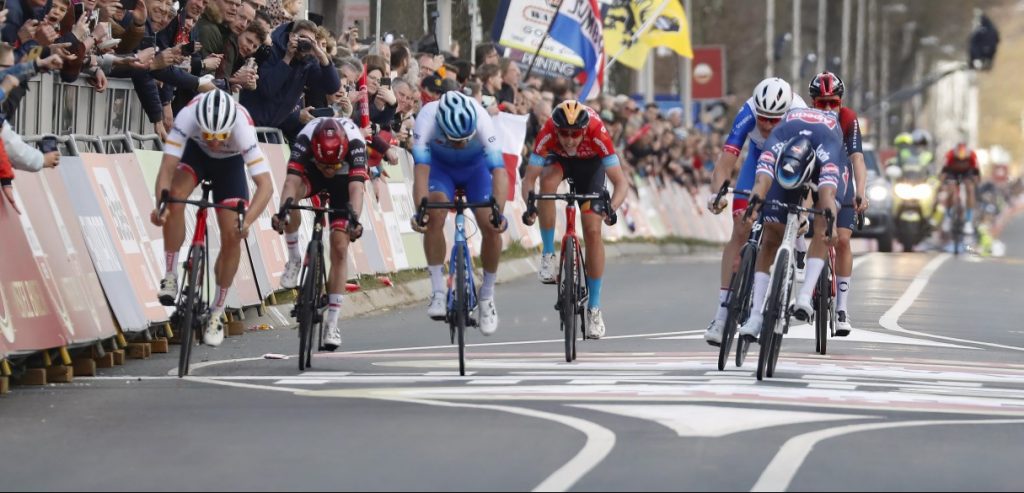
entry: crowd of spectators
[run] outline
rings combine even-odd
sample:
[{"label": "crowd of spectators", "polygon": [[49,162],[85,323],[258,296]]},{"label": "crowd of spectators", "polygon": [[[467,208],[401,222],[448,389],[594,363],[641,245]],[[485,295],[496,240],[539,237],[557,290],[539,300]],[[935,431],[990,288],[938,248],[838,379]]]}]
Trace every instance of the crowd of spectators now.
[{"label": "crowd of spectators", "polygon": [[[219,87],[234,93],[259,127],[277,127],[288,140],[316,116],[330,115],[352,117],[371,141],[371,165],[398,161],[398,148],[410,148],[413,121],[419,108],[449,90],[461,90],[478,99],[490,113],[505,112],[528,116],[528,135],[524,154],[558,102],[574,97],[577,86],[568,79],[524,74],[522,68],[489,43],[478,44],[472,57],[456,43],[443,53],[430,35],[415,42],[388,33],[382,40],[361,38],[358,27],[337,33],[299,17],[303,2],[299,0],[9,0],[1,13],[0,77],[4,76],[2,113],[11,118],[28,87],[25,81],[39,71],[55,70],[66,83],[82,79],[99,91],[105,91],[109,76],[131,80],[144,112],[159,136],[165,137],[176,113],[197,94]],[[716,118],[686,129],[679,109],[663,112],[653,104],[642,109],[630,97],[605,95],[585,103],[595,108],[604,120],[629,171],[639,177],[654,177],[660,184],[675,182],[693,189],[708,180],[710,168],[720,151],[725,119]]]}]

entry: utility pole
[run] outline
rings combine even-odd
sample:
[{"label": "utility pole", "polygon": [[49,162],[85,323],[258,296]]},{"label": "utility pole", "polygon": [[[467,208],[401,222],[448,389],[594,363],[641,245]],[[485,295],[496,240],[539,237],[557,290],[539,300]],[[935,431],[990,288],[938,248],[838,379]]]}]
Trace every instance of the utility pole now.
[{"label": "utility pole", "polygon": [[859,109],[863,108],[865,88],[867,84],[866,79],[863,74],[864,64],[865,37],[867,0],[858,0],[857,27],[857,38],[856,57],[854,69],[854,108]]},{"label": "utility pole", "polygon": [[[688,128],[692,128],[693,124],[693,110],[692,112],[693,100],[692,59],[684,57],[682,61],[682,69],[684,73],[680,75],[683,85],[683,98],[682,98],[684,118],[684,125]],[[685,14],[691,26],[694,24],[693,19],[694,13],[692,9],[692,0],[685,0]],[[693,28],[689,30],[692,39],[693,33]],[[774,0],[768,0],[769,2],[774,3]]]},{"label": "utility pole", "polygon": [[793,42],[792,51],[793,55],[791,71],[791,84],[798,84],[800,79],[800,67],[803,59],[801,47],[801,16],[802,0],[793,0]]},{"label": "utility pole", "polygon": [[[765,37],[766,45],[766,67],[765,76],[766,78],[775,76],[774,57],[774,45],[775,31],[774,27],[775,21],[775,0],[766,0],[766,7],[767,10],[766,15]],[[691,15],[688,11],[686,15]]]},{"label": "utility pole", "polygon": [[852,65],[850,57],[850,39],[852,23],[851,24],[852,4],[852,0],[843,0],[842,23],[841,68],[841,72],[844,76],[848,76]]},{"label": "utility pole", "polygon": [[452,0],[438,0],[437,7],[439,15],[437,26],[438,31],[437,36],[438,46],[441,51],[448,51],[451,47],[452,23]]},{"label": "utility pole", "polygon": [[826,48],[826,40],[825,33],[827,22],[827,11],[826,0],[818,0],[817,51],[818,55],[816,73],[820,73],[825,70],[827,57]]}]

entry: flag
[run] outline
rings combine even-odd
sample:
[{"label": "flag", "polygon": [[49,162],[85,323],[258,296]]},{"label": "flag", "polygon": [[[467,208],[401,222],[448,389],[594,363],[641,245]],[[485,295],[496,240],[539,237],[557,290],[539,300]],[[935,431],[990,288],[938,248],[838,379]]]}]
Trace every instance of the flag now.
[{"label": "flag", "polygon": [[598,0],[563,0],[551,28],[550,37],[572,50],[583,59],[585,70],[580,76],[586,77],[579,97],[584,100],[594,98],[599,94],[604,75],[605,58],[603,28]]},{"label": "flag", "polygon": [[618,56],[617,61],[636,70],[642,69],[648,57],[649,50],[654,47],[669,47],[682,57],[694,58],[686,15],[679,0],[634,1],[622,6],[607,7],[603,15],[604,25],[605,47],[609,56]]},{"label": "flag", "polygon": [[526,138],[529,115],[517,115],[501,112],[493,120],[496,133],[499,137],[499,141],[507,171],[509,175],[509,201],[515,201],[515,196],[517,179],[519,175],[518,171],[521,163],[523,148]]}]

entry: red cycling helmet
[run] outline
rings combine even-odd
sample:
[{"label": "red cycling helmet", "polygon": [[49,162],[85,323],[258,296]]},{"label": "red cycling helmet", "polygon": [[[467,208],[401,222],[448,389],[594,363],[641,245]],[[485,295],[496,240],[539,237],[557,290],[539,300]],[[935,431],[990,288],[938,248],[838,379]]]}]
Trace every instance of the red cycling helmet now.
[{"label": "red cycling helmet", "polygon": [[326,118],[319,123],[313,133],[311,141],[311,147],[314,159],[319,163],[325,165],[339,165],[343,161],[348,149],[349,141],[345,132],[338,121],[333,118]]},{"label": "red cycling helmet", "polygon": [[844,95],[845,89],[844,83],[838,76],[831,72],[825,71],[815,76],[810,83],[808,89],[811,98],[814,99],[825,97],[837,97],[842,99]]}]

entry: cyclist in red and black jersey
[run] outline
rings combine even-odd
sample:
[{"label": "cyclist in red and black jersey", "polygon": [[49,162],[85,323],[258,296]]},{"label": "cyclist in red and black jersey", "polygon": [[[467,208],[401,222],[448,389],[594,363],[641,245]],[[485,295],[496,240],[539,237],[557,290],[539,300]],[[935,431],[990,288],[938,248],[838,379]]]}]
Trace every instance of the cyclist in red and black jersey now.
[{"label": "cyclist in red and black jersey", "polygon": [[[567,100],[558,105],[539,133],[522,185],[524,199],[534,189],[537,179],[541,178],[541,194],[556,193],[559,185],[564,179],[572,179],[578,194],[601,193],[605,188],[606,176],[611,179],[614,190],[610,211],[593,211],[589,202],[581,204],[587,270],[586,275],[590,295],[588,311],[587,338],[601,338],[604,334],[605,328],[600,308],[601,291],[605,257],[602,235],[602,222],[624,203],[629,189],[628,179],[622,169],[609,134],[598,113],[575,100]],[[543,283],[554,283],[557,269],[554,243],[555,227],[555,208],[552,202],[543,201],[538,204],[543,244],[540,278]]]},{"label": "cyclist in red and black jersey", "polygon": [[964,233],[968,235],[973,234],[973,216],[975,205],[975,194],[980,174],[976,153],[964,142],[960,142],[952,150],[947,153],[944,166],[941,172],[940,179],[947,190],[947,198],[946,209],[950,210],[953,205],[951,201],[953,196],[951,188],[955,184],[946,184],[947,179],[957,178],[965,185],[967,204],[965,219]]}]

